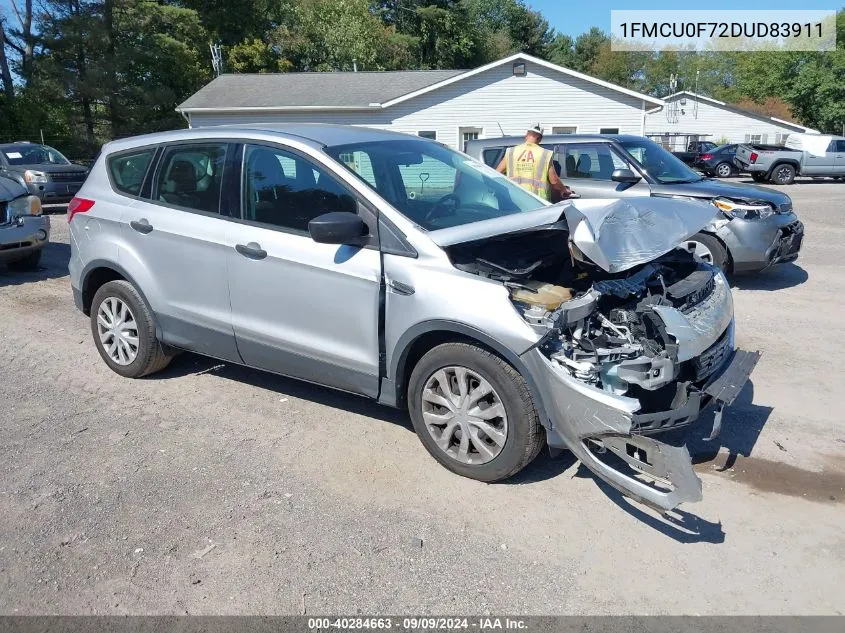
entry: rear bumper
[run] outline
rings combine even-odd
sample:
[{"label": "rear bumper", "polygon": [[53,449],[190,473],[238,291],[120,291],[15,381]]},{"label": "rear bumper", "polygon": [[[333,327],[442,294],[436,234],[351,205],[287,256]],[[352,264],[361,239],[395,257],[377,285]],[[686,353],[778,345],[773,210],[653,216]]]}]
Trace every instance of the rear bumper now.
[{"label": "rear bumper", "polygon": [[27,216],[19,218],[8,224],[0,225],[0,263],[19,260],[44,247],[49,242],[50,224],[49,216]]},{"label": "rear bumper", "polygon": [[658,440],[653,436],[691,424],[705,407],[716,406],[717,414],[713,437],[717,434],[721,423],[721,410],[732,403],[748,379],[759,357],[759,352],[735,351],[724,359],[719,369],[712,373],[705,384],[678,383],[677,392],[669,410],[640,414],[640,402],[633,398],[613,395],[580,382],[547,358],[536,348],[522,356],[542,397],[550,427],[547,432],[549,446],[570,449],[581,462],[597,476],[618,490],[638,501],[662,511],[669,511],[681,503],[701,500],[701,482],[694,472],[689,452],[685,445],[674,445]]},{"label": "rear bumper", "polygon": [[769,171],[769,166],[748,163],[739,159],[735,157],[733,161],[734,166],[740,171],[749,173],[754,172],[765,173]]}]

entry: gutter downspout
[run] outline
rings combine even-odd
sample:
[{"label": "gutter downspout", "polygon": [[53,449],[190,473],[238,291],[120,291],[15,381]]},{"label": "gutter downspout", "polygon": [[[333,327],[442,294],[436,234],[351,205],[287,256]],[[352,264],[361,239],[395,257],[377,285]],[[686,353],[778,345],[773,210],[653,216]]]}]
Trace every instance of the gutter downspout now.
[{"label": "gutter downspout", "polygon": [[662,105],[650,110],[645,110],[645,102],[643,99],[642,103],[641,113],[641,125],[640,136],[645,137],[646,115],[654,114],[663,110],[664,106]]},{"label": "gutter downspout", "polygon": [[177,109],[177,111],[185,120],[188,124],[189,129],[192,128],[192,122],[191,124],[190,114],[186,114],[183,110]]}]

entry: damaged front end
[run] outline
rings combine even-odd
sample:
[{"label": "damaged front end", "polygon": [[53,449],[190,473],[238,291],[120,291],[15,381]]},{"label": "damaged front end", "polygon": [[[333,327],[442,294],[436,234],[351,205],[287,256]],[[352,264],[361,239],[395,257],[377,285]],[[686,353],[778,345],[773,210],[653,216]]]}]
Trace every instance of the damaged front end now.
[{"label": "damaged front end", "polygon": [[632,498],[664,511],[701,498],[701,487],[685,443],[661,440],[667,432],[691,425],[707,405],[716,407],[716,420],[711,438],[718,434],[722,409],[733,402],[756,364],[759,354],[734,350],[733,305],[729,285],[723,273],[675,246],[709,220],[712,214],[697,203],[649,200],[646,204],[622,201],[568,205],[558,223],[454,247],[450,251],[456,267],[503,282],[519,315],[541,336],[537,344],[521,355],[546,410],[548,445],[571,450],[596,475]]}]

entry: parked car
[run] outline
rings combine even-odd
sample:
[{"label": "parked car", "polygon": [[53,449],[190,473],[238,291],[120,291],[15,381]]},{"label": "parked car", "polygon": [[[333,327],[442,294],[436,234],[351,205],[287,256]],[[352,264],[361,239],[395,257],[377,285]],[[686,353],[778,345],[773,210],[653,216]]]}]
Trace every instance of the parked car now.
[{"label": "parked car", "polygon": [[688,145],[686,151],[676,152],[671,153],[686,164],[694,167],[699,161],[700,157],[704,154],[710,152],[717,147],[716,143],[709,141],[691,141]]},{"label": "parked car", "polygon": [[40,200],[35,196],[29,195],[24,188],[14,181],[0,177],[0,263],[16,270],[29,270],[38,266],[43,248],[49,241],[50,225],[49,218],[41,215]]},{"label": "parked car", "polygon": [[733,159],[736,153],[737,144],[728,144],[716,147],[700,155],[693,166],[698,170],[709,176],[714,176],[722,178],[727,178],[739,172],[733,163]]},{"label": "parked car", "polygon": [[88,168],[72,163],[54,148],[44,145],[23,142],[19,143],[0,144],[0,175],[14,180],[27,189],[29,193],[38,197],[45,204],[61,204],[69,202],[82,185],[88,173]]},{"label": "parked car", "polygon": [[747,380],[759,354],[735,350],[732,294],[723,273],[675,246],[712,220],[709,204],[663,198],[580,201],[551,206],[480,163],[436,142],[386,131],[329,125],[285,125],[257,128],[223,127],[190,129],[115,141],[105,146],[83,188],[69,206],[71,283],[76,305],[89,316],[94,343],[106,365],[124,377],[140,377],[164,368],[178,348],[348,391],[408,409],[419,438],[434,458],[455,473],[484,481],[506,479],[527,465],[545,445],[570,449],[596,475],[632,497],[663,510],[701,497],[701,487],[685,446],[660,442],[661,433],[689,425],[705,406],[727,407]]},{"label": "parked car", "polygon": [[785,185],[792,184],[796,176],[826,177],[845,178],[845,137],[813,134],[789,134],[784,147],[745,144],[738,146],[734,163],[740,171],[749,173],[754,180],[761,182],[767,180],[775,184]]},{"label": "parked car", "polygon": [[[641,137],[624,135],[557,135],[543,137],[543,145],[554,152],[555,167],[566,184],[584,198],[676,197],[707,201],[712,204],[713,220],[698,233],[685,241],[685,246],[703,259],[728,272],[745,273],[761,271],[777,263],[793,261],[798,257],[805,229],[794,213],[791,199],[786,194],[759,186],[725,182],[703,177],[688,167],[657,143]],[[518,136],[468,141],[466,152],[492,166],[498,163],[507,148],[523,142]]]}]

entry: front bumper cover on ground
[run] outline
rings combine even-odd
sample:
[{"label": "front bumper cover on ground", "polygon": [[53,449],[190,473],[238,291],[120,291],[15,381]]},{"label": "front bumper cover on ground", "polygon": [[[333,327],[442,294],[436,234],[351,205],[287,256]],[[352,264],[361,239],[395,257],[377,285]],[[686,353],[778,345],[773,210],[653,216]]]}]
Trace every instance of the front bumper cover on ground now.
[{"label": "front bumper cover on ground", "polygon": [[[701,500],[701,481],[694,472],[689,451],[685,445],[672,445],[651,437],[652,433],[679,427],[694,422],[704,406],[715,406],[719,425],[722,409],[732,403],[748,379],[760,356],[759,352],[737,351],[725,359],[722,367],[711,375],[708,383],[699,388],[691,384],[682,384],[670,410],[656,413],[637,414],[641,404],[635,399],[611,394],[578,381],[536,349],[532,349],[522,357],[540,390],[550,426],[547,430],[549,446],[570,449],[582,463],[600,478],[623,493],[638,501],[662,511],[674,509],[681,503]],[[655,421],[659,421],[659,429],[653,429]]]}]

